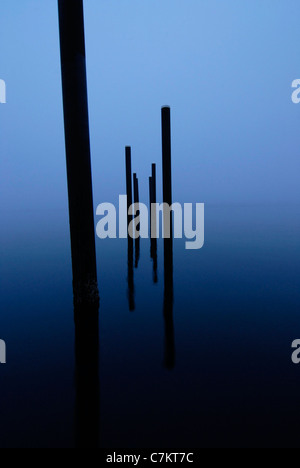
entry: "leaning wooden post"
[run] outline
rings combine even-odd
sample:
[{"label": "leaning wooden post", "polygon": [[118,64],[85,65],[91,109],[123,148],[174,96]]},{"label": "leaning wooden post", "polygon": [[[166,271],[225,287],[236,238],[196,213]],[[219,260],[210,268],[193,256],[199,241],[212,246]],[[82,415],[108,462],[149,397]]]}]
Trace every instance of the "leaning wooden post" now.
[{"label": "leaning wooden post", "polygon": [[86,73],[83,4],[82,0],[58,0],[60,41],[63,101],[68,189],[69,211],[73,276],[74,304],[95,303],[99,300],[98,294],[96,262],[92,185],[90,150],[88,107]]}]

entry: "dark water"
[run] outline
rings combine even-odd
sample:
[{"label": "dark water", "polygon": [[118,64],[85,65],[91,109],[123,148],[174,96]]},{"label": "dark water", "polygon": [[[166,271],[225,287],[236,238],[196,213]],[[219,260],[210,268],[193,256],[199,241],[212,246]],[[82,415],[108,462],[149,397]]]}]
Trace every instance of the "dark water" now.
[{"label": "dark water", "polygon": [[[205,247],[198,251],[186,251],[182,240],[174,240],[174,288],[173,329],[164,314],[163,243],[158,242],[158,283],[154,285],[149,241],[142,241],[139,265],[134,271],[134,311],[129,311],[128,299],[127,240],[97,241],[99,286],[101,295],[99,337],[99,385],[96,392],[99,397],[99,435],[97,426],[90,428],[103,448],[192,447],[300,447],[300,367],[291,362],[291,342],[300,337],[300,242],[300,206],[279,205],[249,206],[207,206],[206,211]],[[78,386],[78,375],[75,371],[75,349],[69,236],[66,213],[3,213],[1,232],[1,291],[0,338],[7,342],[7,365],[0,365],[0,447],[75,447],[82,421],[78,412],[78,392],[84,406]],[[91,389],[89,405],[98,413],[95,392]],[[98,378],[97,370],[93,369],[95,382]],[[83,396],[88,399],[89,392],[86,388]],[[170,354],[175,366],[170,366]]]}]

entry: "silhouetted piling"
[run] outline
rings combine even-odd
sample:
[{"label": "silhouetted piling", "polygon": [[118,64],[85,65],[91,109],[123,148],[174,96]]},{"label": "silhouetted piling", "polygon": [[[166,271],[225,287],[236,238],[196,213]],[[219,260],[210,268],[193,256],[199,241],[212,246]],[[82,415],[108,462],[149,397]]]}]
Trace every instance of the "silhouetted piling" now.
[{"label": "silhouetted piling", "polygon": [[[134,204],[137,205],[138,209],[135,216],[139,216],[139,183],[136,172],[133,176],[134,180]],[[139,259],[140,257],[140,237],[136,237],[135,240],[135,268],[138,268]]]},{"label": "silhouetted piling", "polygon": [[163,161],[162,159],[163,167],[163,201],[171,206],[172,204],[172,185],[171,162],[171,116],[169,107],[162,107],[162,151]]},{"label": "silhouetted piling", "polygon": [[126,161],[126,181],[127,201],[127,210],[128,228],[132,219],[132,215],[129,215],[129,208],[131,207],[132,203],[132,174],[131,153],[131,147],[126,147],[125,151]]},{"label": "silhouetted piling", "polygon": [[[165,331],[165,364],[168,369],[172,369],[175,364],[175,345],[174,334],[173,311],[174,292],[173,289],[173,237],[172,212],[168,209],[163,212],[164,231],[166,234],[166,227],[170,226],[170,238],[164,238],[164,309]],[[169,107],[162,107],[162,154],[163,176],[163,202],[171,207],[172,203],[172,178],[171,155],[171,112]]]},{"label": "silhouetted piling", "polygon": [[87,91],[84,28],[83,5],[82,0],[58,0],[60,40],[62,81],[67,172],[68,186],[69,212],[71,242],[73,277],[74,303],[95,303],[99,300],[97,282],[93,203],[91,165]]},{"label": "silhouetted piling", "polygon": [[153,164],[152,167],[152,175],[149,179],[149,189],[150,211],[150,236],[151,240],[156,239],[156,213],[153,205],[156,203],[156,173],[155,164]]},{"label": "silhouetted piling", "polygon": [[[171,122],[170,107],[162,107],[162,154],[163,176],[163,202],[171,207],[172,203],[172,179],[171,156]],[[163,215],[164,231],[165,235],[169,225],[170,233],[170,238],[164,238],[164,265],[165,275],[172,276],[173,278],[173,236],[172,213],[169,209],[165,209]]]},{"label": "silhouetted piling", "polygon": [[[135,311],[134,292],[134,278],[133,255],[133,234],[132,230],[127,233],[128,237],[128,272],[127,276],[128,286],[128,293],[129,311]],[[129,209],[132,204],[132,175],[131,152],[131,147],[126,147],[125,151],[126,161],[126,180],[127,202],[127,218],[128,228],[134,216],[129,215]]]},{"label": "silhouetted piling", "polygon": [[[149,223],[150,229],[150,245],[153,245],[151,244],[152,234],[152,205],[153,193],[152,195],[153,189],[152,178],[150,175],[149,180],[149,204],[150,208],[149,212],[150,218],[150,225]],[[151,259],[152,257],[152,250],[150,249]]]},{"label": "silhouetted piling", "polygon": [[153,205],[157,203],[156,186],[156,164],[152,164],[151,191],[151,233],[151,257],[153,260],[153,282],[156,283],[158,282],[157,267],[157,237],[152,235],[157,232],[157,211]]},{"label": "silhouetted piling", "polygon": [[[133,174],[134,188],[134,203],[135,205],[139,205],[139,185],[137,175],[136,173]],[[138,211],[137,214],[138,216]]]},{"label": "silhouetted piling", "polygon": [[156,194],[156,164],[152,164],[152,203],[156,203],[157,199]]}]

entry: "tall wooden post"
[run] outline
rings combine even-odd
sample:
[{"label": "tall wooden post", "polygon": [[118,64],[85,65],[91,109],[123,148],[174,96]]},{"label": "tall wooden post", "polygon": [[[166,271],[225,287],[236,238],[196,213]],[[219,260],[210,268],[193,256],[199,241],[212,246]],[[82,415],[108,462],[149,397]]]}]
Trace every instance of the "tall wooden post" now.
[{"label": "tall wooden post", "polygon": [[89,303],[95,303],[99,300],[97,282],[95,240],[90,149],[86,72],[83,5],[82,0],[58,0],[60,41],[63,101],[68,189],[69,211],[73,276],[74,304]]},{"label": "tall wooden post", "polygon": [[[163,202],[171,207],[172,203],[172,179],[171,156],[171,116],[170,107],[162,107],[162,154],[163,176]],[[165,274],[168,278],[173,277],[173,238],[172,213],[169,209],[165,209],[163,215],[164,227],[170,226],[170,238],[164,238],[164,265]],[[164,230],[166,233],[166,228]]]},{"label": "tall wooden post", "polygon": [[[168,369],[173,369],[175,362],[175,343],[174,334],[173,311],[173,299],[174,295],[173,290],[173,239],[172,212],[169,210],[165,210],[163,214],[164,222],[164,226],[169,225],[170,227],[170,238],[164,238],[164,309],[165,331],[165,364]],[[168,204],[170,207],[172,204],[172,179],[171,156],[171,113],[169,107],[162,107],[162,142],[163,176],[163,202]]]}]

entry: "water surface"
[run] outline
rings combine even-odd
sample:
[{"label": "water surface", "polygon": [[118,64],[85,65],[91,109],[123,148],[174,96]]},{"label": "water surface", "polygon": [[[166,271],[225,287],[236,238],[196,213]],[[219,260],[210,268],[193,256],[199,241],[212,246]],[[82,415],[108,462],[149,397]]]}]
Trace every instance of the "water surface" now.
[{"label": "water surface", "polygon": [[[151,447],[195,448],[210,447],[300,447],[298,423],[300,415],[298,397],[300,386],[300,366],[293,365],[291,359],[291,342],[300,337],[300,295],[299,291],[300,263],[300,205],[210,206],[206,205],[205,247],[198,251],[186,251],[183,240],[174,240],[174,302],[169,305],[169,316],[165,312],[163,243],[159,240],[157,254],[157,284],[153,280],[153,262],[150,258],[150,241],[141,241],[139,266],[133,270],[134,310],[129,309],[127,240],[97,240],[98,279],[101,298],[99,332],[99,374],[93,367],[94,377],[99,383],[96,393],[99,397],[99,428],[93,428],[100,447],[144,448]],[[87,397],[88,389],[80,394],[75,366],[75,348],[70,250],[67,213],[23,212],[2,212],[1,243],[1,290],[0,337],[7,342],[7,364],[0,367],[0,447],[73,447],[80,442],[80,415],[78,411],[78,395]],[[91,402],[98,414],[95,392],[91,391]]]}]

